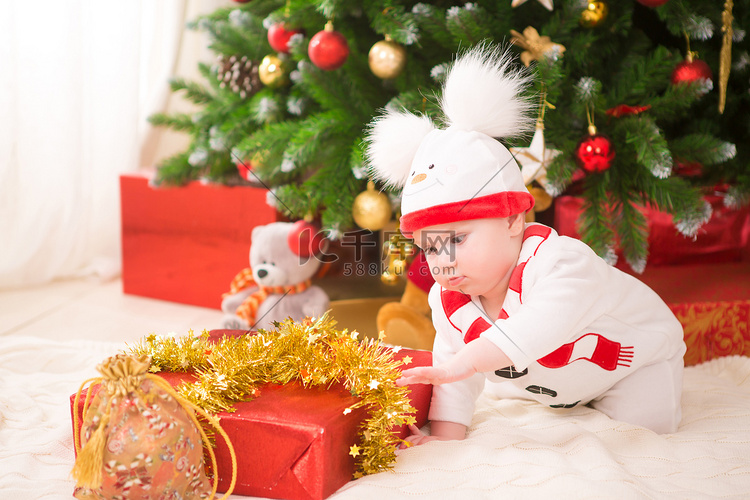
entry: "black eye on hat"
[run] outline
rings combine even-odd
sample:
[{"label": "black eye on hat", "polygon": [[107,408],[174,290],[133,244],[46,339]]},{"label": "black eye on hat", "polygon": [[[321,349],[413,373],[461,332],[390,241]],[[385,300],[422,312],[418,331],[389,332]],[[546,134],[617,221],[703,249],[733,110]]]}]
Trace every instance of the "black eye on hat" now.
[{"label": "black eye on hat", "polygon": [[433,169],[435,165],[434,164],[430,164],[428,167],[428,169]]}]

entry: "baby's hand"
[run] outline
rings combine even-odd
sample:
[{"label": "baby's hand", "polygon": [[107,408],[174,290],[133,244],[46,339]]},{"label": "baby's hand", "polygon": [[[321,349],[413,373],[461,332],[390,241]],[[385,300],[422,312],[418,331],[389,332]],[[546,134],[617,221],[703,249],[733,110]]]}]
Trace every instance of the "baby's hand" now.
[{"label": "baby's hand", "polygon": [[404,370],[400,378],[396,380],[396,384],[400,386],[411,384],[428,384],[437,385],[449,383],[465,379],[473,375],[476,371],[470,362],[458,356],[455,356],[447,362],[435,367],[417,367],[410,369]]},{"label": "baby's hand", "polygon": [[466,379],[479,372],[493,371],[498,367],[509,366],[514,363],[496,346],[492,342],[480,337],[465,346],[444,363],[433,367],[418,367],[402,371],[402,377],[396,380],[396,384],[401,386],[415,383],[439,385],[458,381]]},{"label": "baby's hand", "polygon": [[396,380],[396,385],[401,386],[412,384],[428,384],[437,385],[454,381],[449,379],[449,374],[447,370],[441,366],[437,367],[417,367],[405,370],[402,372],[401,377]]},{"label": "baby's hand", "polygon": [[440,440],[441,438],[434,436],[424,434],[417,426],[413,425],[409,425],[409,429],[412,434],[405,438],[405,440],[408,444],[402,443],[399,447],[399,449],[405,449],[409,447],[416,446],[432,441],[436,440]]}]

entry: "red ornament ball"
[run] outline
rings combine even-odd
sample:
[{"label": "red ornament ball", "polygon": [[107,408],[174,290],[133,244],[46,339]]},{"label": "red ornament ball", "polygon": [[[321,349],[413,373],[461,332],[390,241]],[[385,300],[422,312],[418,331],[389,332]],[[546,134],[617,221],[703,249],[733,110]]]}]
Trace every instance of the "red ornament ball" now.
[{"label": "red ornament ball", "polygon": [[580,167],[584,170],[591,173],[604,171],[610,168],[612,160],[615,158],[615,149],[609,138],[601,134],[586,135],[577,145],[575,152],[576,159]]},{"label": "red ornament ball", "polygon": [[710,68],[707,63],[701,60],[697,59],[688,58],[676,66],[671,75],[671,82],[675,85],[685,82],[694,82],[700,80],[705,80],[712,81],[713,76]]},{"label": "red ornament ball", "polygon": [[639,3],[643,5],[651,8],[655,8],[663,5],[667,3],[669,0],[637,0],[638,2]]},{"label": "red ornament ball", "polygon": [[308,54],[312,62],[321,69],[328,71],[337,69],[343,65],[348,57],[349,53],[349,47],[346,39],[341,33],[328,28],[319,32],[311,38],[308,47]]},{"label": "red ornament ball", "polygon": [[318,226],[310,222],[303,220],[295,222],[287,237],[287,243],[292,252],[300,257],[307,258],[324,253],[327,247],[327,240]]},{"label": "red ornament ball", "polygon": [[700,162],[680,161],[678,160],[675,164],[673,171],[673,173],[681,177],[697,177],[703,173],[703,166]]},{"label": "red ornament ball", "polygon": [[289,53],[289,49],[288,44],[291,37],[296,34],[303,34],[303,30],[290,29],[288,30],[283,22],[273,24],[269,29],[267,34],[268,38],[268,41],[270,45],[275,51],[283,53]]},{"label": "red ornament ball", "polygon": [[239,161],[236,165],[240,177],[247,181],[255,180],[255,176],[253,174],[253,167],[249,161]]}]

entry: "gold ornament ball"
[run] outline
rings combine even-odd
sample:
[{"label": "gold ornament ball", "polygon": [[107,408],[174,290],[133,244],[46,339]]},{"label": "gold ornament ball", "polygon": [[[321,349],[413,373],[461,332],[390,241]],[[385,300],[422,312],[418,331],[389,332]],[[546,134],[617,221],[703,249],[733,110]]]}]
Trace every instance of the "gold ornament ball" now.
[{"label": "gold ornament ball", "polygon": [[391,40],[387,39],[378,42],[373,45],[369,52],[368,60],[371,71],[378,77],[382,79],[393,79],[400,75],[404,68],[406,63],[406,51],[403,46]]},{"label": "gold ornament ball", "polygon": [[390,199],[384,193],[376,191],[373,187],[368,186],[367,190],[359,194],[355,199],[353,203],[352,214],[355,222],[359,227],[372,231],[376,231],[383,228],[390,221],[392,212]]},{"label": "gold ornament ball", "polygon": [[381,283],[388,285],[397,285],[400,279],[399,276],[388,270],[385,270],[381,275]]},{"label": "gold ornament ball", "polygon": [[531,193],[535,201],[534,212],[541,212],[548,209],[551,205],[553,200],[552,196],[547,193],[544,189],[535,186],[529,188],[529,192]]},{"label": "gold ornament ball", "polygon": [[284,62],[277,55],[268,55],[263,58],[258,69],[259,80],[268,87],[273,88],[278,88],[288,83],[288,76]]},{"label": "gold ornament ball", "polygon": [[394,273],[398,276],[403,276],[406,272],[406,267],[407,265],[406,260],[402,259],[394,259],[393,263],[393,267]]},{"label": "gold ornament ball", "polygon": [[604,22],[608,14],[608,6],[606,2],[598,0],[588,0],[586,9],[582,11],[581,16],[579,21],[580,25],[586,28],[593,28],[598,26]]}]

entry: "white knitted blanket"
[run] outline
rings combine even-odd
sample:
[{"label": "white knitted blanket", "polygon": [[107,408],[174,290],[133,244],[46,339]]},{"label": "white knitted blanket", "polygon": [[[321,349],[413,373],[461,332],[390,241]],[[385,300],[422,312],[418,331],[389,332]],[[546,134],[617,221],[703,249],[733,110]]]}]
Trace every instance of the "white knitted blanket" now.
[{"label": "white knitted blanket", "polygon": [[[530,402],[495,399],[482,395],[467,440],[460,442],[433,442],[401,452],[393,470],[351,481],[331,498],[336,500],[524,498],[590,499],[617,498],[750,498],[750,357],[727,357],[686,369],[683,402],[683,421],[677,434],[661,436],[634,426],[615,422],[594,410],[585,407],[559,411]],[[97,375],[94,365],[124,348],[124,344],[84,341],[57,342],[27,337],[0,337],[0,499],[70,499],[73,486],[69,473],[74,461],[68,398],[84,379]]]}]

